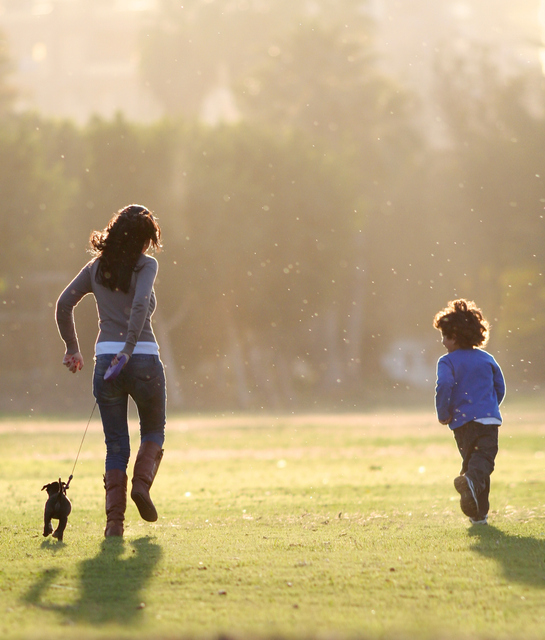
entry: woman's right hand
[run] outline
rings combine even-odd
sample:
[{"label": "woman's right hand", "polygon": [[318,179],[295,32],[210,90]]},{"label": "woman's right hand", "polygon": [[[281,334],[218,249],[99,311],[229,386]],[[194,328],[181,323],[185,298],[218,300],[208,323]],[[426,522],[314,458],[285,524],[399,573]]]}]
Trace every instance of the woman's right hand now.
[{"label": "woman's right hand", "polygon": [[120,361],[122,357],[125,357],[125,364],[123,365],[123,369],[125,367],[130,357],[128,354],[123,352],[119,352],[112,360],[110,364],[110,366],[114,366]]},{"label": "woman's right hand", "polygon": [[83,368],[84,363],[82,354],[79,352],[72,354],[66,353],[63,358],[63,365],[67,367],[71,373],[76,373]]}]

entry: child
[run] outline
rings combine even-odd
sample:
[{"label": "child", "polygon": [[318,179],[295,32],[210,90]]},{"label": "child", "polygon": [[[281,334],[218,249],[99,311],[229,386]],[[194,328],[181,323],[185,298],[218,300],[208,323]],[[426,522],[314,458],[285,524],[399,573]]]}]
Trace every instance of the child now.
[{"label": "child", "polygon": [[459,299],[449,302],[448,307],[437,313],[434,319],[434,327],[442,332],[442,343],[449,353],[440,358],[437,365],[436,408],[439,422],[448,426],[452,430],[463,461],[460,474],[454,481],[454,485],[460,496],[461,511],[469,517],[471,524],[487,524],[489,505],[490,476],[494,469],[494,463],[498,450],[498,433],[502,420],[499,408],[505,394],[505,381],[500,367],[491,355],[478,347],[486,345],[489,334],[489,325],[474,302]]}]

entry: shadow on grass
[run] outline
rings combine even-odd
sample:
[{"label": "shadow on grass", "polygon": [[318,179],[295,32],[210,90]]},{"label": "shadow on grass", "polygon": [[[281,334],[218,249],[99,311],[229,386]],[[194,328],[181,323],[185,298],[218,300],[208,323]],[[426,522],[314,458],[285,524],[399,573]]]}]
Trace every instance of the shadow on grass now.
[{"label": "shadow on grass", "polygon": [[79,594],[76,600],[69,604],[55,604],[59,592],[53,595],[53,589],[71,589],[55,583],[63,578],[61,569],[45,570],[23,598],[25,602],[48,610],[57,611],[63,614],[69,622],[82,622],[94,625],[110,623],[130,624],[137,621],[142,608],[142,593],[161,557],[161,547],[145,537],[128,542],[120,538],[110,538],[102,542],[100,551],[96,557],[81,562],[79,566],[79,584],[75,590]]},{"label": "shadow on grass", "polygon": [[467,533],[477,541],[470,548],[483,556],[496,560],[501,567],[507,580],[524,584],[535,587],[545,588],[545,538],[541,539],[519,535],[510,535],[493,526],[479,526],[472,526]]}]

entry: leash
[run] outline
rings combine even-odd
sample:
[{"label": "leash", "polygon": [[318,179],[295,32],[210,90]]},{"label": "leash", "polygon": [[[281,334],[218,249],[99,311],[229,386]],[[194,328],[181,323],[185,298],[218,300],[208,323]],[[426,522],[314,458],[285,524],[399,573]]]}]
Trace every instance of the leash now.
[{"label": "leash", "polygon": [[[112,382],[116,379],[127,362],[129,357],[126,354],[122,353],[120,357],[115,356],[104,375],[104,380],[108,380]],[[81,449],[89,426],[97,404],[97,400],[95,398],[95,402],[85,429],[80,445],[74,464],[71,475],[70,475],[65,487],[66,491],[69,487],[70,481],[72,480],[75,468],[78,461]]]},{"label": "leash", "polygon": [[96,399],[91,412],[91,413],[84,432],[77,454],[73,467],[72,472],[69,477],[67,484],[66,482],[65,491],[69,488],[70,481],[72,480],[75,468],[78,461],[85,437],[91,421],[93,415],[97,405]]}]

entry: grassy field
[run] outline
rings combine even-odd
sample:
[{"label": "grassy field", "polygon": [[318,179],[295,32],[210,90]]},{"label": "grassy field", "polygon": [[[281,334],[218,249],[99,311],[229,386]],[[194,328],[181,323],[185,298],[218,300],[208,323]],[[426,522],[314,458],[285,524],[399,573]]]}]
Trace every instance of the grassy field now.
[{"label": "grassy field", "polygon": [[69,491],[73,509],[63,543],[41,536],[45,483],[70,474],[86,423],[6,420],[0,423],[0,493],[4,505],[0,513],[0,638],[79,638],[242,638],[498,638],[520,639],[545,638],[545,407],[507,406],[492,487],[490,526],[472,527],[461,513],[452,482],[461,465],[451,432],[435,423],[433,412],[383,413],[352,415],[180,417],[169,422],[165,456],[152,493],[161,516],[155,525],[142,522],[132,502],[128,506],[125,540],[104,540],[103,444],[99,421],[92,420]]}]

